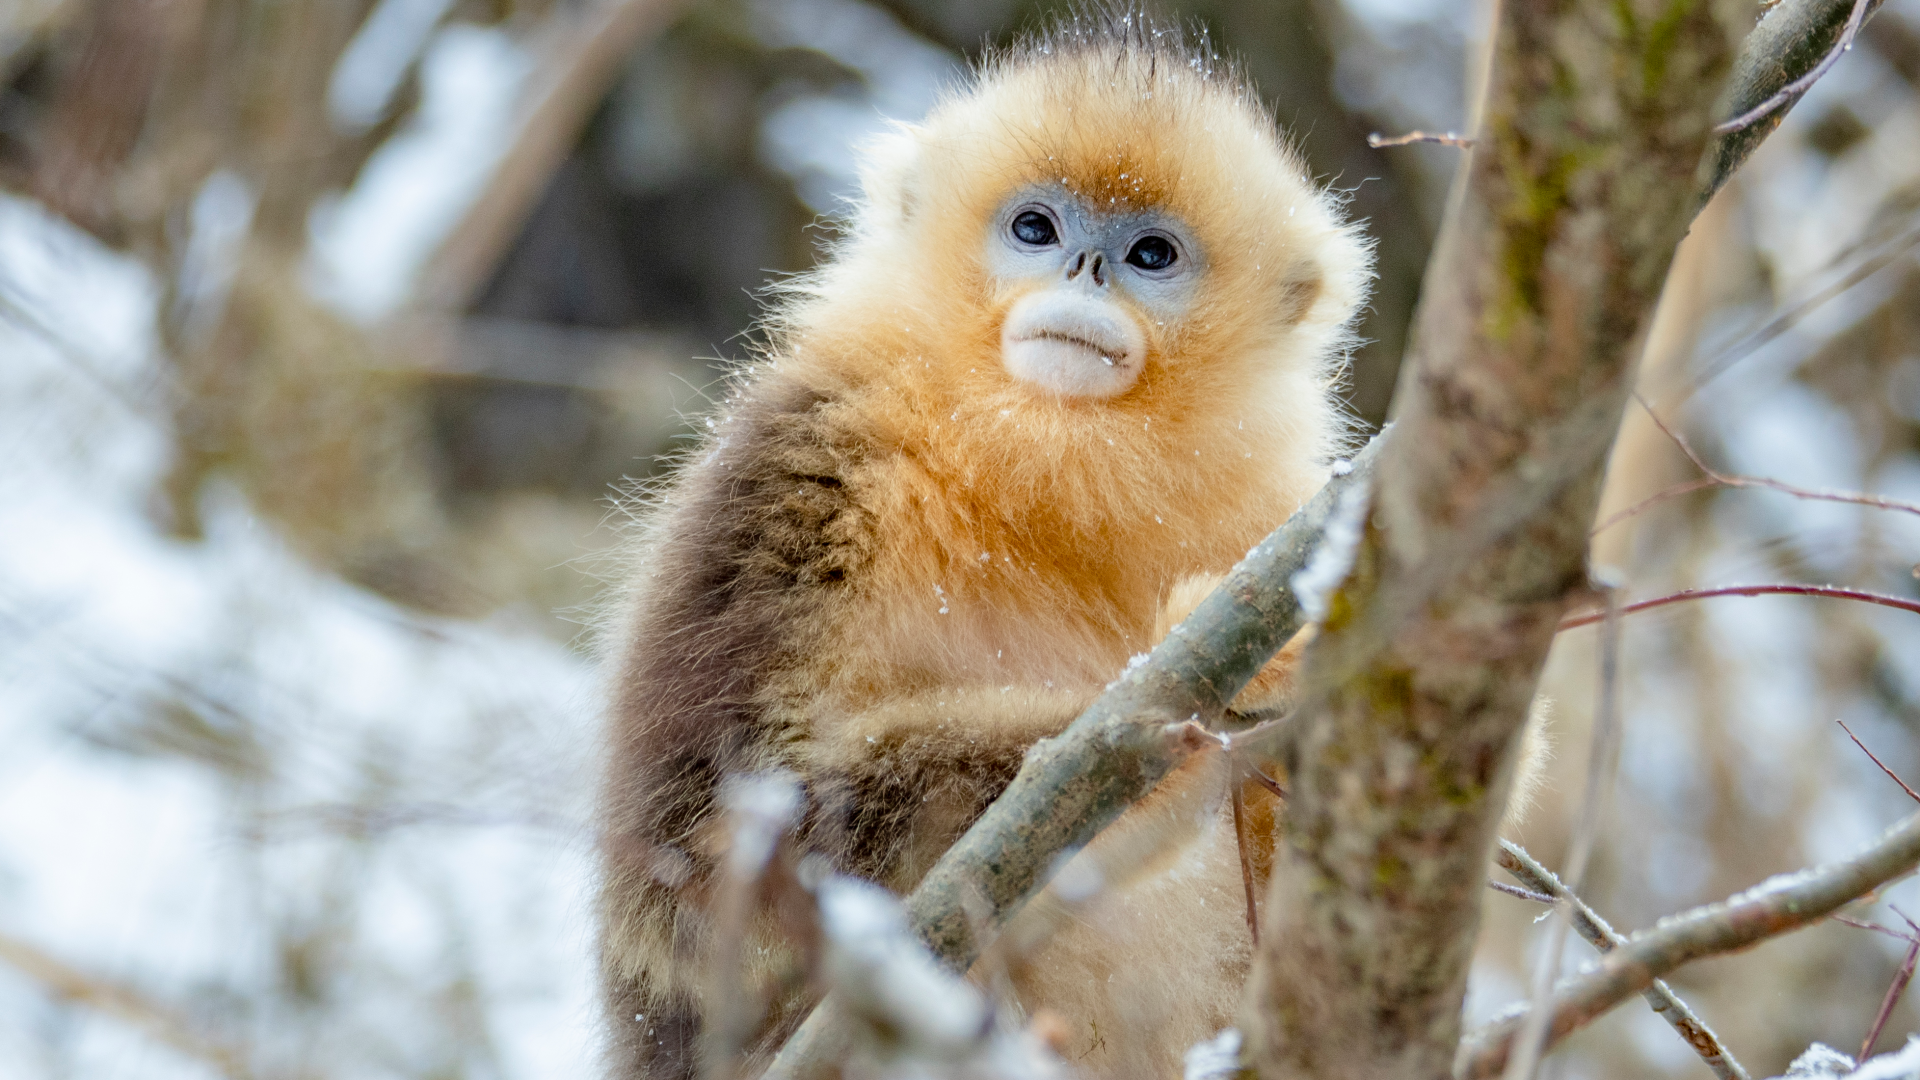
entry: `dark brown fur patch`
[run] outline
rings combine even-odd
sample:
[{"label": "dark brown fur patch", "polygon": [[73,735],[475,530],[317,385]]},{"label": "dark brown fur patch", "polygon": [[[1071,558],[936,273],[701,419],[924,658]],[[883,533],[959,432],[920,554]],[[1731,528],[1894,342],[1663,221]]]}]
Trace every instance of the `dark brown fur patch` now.
[{"label": "dark brown fur patch", "polygon": [[708,460],[690,470],[667,499],[671,514],[661,546],[646,554],[651,589],[625,648],[611,723],[611,759],[603,797],[603,964],[615,1027],[619,1076],[674,1076],[693,1055],[698,1022],[665,1024],[651,1040],[634,1029],[631,1004],[668,998],[689,1009],[688,987],[636,987],[621,972],[622,933],[670,940],[674,952],[695,963],[701,899],[711,888],[714,855],[702,834],[713,826],[718,785],[726,776],[779,766],[787,736],[766,709],[767,686],[793,663],[795,620],[825,603],[827,593],[848,588],[872,550],[871,521],[846,481],[863,452],[858,441],[832,431],[833,401],[769,378],[742,399]]}]

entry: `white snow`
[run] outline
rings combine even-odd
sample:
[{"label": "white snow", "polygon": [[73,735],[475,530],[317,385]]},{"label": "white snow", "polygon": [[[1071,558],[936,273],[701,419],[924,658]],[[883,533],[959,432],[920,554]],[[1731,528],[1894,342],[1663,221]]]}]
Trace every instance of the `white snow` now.
[{"label": "white snow", "polygon": [[[205,501],[206,537],[194,542],[162,534],[146,509],[169,461],[166,376],[152,333],[157,292],[147,273],[27,202],[0,200],[0,557],[0,930],[97,979],[127,985],[204,1026],[210,1037],[249,1047],[263,1073],[311,1065],[330,1075],[377,1076],[480,1070],[505,1078],[583,1075],[594,1062],[587,898],[591,878],[582,801],[592,716],[588,663],[559,645],[500,625],[420,617],[305,564],[236,495],[216,489]],[[210,1075],[208,1069],[124,1022],[81,1007],[57,1008],[39,985],[0,964],[0,1050],[9,1077],[82,1075],[94,1078]],[[310,941],[311,1005],[288,992],[290,942]]]}]

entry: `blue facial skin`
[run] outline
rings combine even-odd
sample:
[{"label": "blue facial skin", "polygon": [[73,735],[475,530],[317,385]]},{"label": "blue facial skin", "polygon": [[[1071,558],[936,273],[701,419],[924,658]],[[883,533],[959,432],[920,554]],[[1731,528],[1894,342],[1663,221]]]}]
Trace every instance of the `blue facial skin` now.
[{"label": "blue facial skin", "polygon": [[[991,223],[986,258],[988,271],[1002,280],[1047,280],[1108,297],[1117,292],[1132,300],[1141,312],[1161,324],[1184,315],[1206,271],[1206,257],[1188,227],[1178,217],[1157,208],[1102,209],[1056,184],[1024,189],[1008,201]],[[1027,214],[1039,214],[1050,228],[1036,230]],[[1157,266],[1169,252],[1172,261]],[[1016,221],[1024,227],[1016,234]]]}]

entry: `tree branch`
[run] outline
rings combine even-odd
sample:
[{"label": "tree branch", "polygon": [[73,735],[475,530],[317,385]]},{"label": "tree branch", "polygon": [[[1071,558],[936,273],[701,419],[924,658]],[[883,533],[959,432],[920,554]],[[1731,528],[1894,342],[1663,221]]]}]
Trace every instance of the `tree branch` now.
[{"label": "tree branch", "polygon": [[[1543,895],[1550,902],[1565,902],[1572,905],[1572,928],[1602,953],[1608,953],[1628,942],[1555,876],[1518,845],[1502,840],[1495,860],[1531,890]],[[1698,1016],[1661,979],[1654,979],[1642,994],[1657,1015],[1664,1019],[1699,1055],[1720,1080],[1749,1080],[1749,1074]]]},{"label": "tree branch", "polygon": [[[1849,36],[1857,0],[1786,0],[1771,9],[1745,40],[1720,114],[1730,118],[1716,127],[1716,139],[1703,166],[1701,205],[1711,198],[1780,123],[1818,75],[1829,57],[1837,58],[1842,38]],[[1861,24],[1879,8],[1882,0],[1866,0],[1858,5]],[[1759,117],[1749,118],[1754,111],[1784,93],[1784,101]]]},{"label": "tree branch", "polygon": [[661,29],[680,5],[674,0],[602,0],[583,12],[564,7],[550,17],[549,34],[540,44],[538,68],[529,77],[529,91],[513,142],[497,164],[486,186],[423,267],[414,289],[415,306],[429,311],[458,312],[466,307],[509,249],[535,205],[633,51],[651,34]]},{"label": "tree branch", "polygon": [[[1749,597],[1764,595],[1794,595],[1852,600],[1920,614],[1920,601],[1852,588],[1790,584],[1759,584],[1683,590],[1667,595],[1625,605],[1619,611],[1623,615],[1686,601],[1732,596]],[[1558,626],[1563,631],[1600,622],[1604,617],[1604,612],[1588,612],[1564,618]]]},{"label": "tree branch", "polygon": [[[1920,865],[1920,813],[1897,824],[1867,850],[1845,861],[1774,878],[1727,900],[1661,920],[1653,929],[1630,937],[1596,965],[1561,983],[1550,1004],[1549,1045],[1559,1041],[1633,994],[1646,990],[1660,976],[1692,960],[1742,950],[1766,939],[1811,924]],[[1461,1080],[1474,1080],[1498,1075],[1504,1066],[1509,1046],[1524,1017],[1513,1017],[1490,1026],[1464,1042],[1455,1074]]]}]

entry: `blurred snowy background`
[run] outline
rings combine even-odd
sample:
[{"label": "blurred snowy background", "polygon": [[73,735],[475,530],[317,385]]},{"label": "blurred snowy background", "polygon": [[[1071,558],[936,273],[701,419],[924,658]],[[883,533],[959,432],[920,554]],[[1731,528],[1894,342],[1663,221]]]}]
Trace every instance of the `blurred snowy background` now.
[{"label": "blurred snowy background", "polygon": [[[1010,0],[0,0],[0,1078],[521,1078],[589,1076],[595,1056],[586,794],[593,780],[592,571],[617,534],[607,493],[656,469],[751,331],[757,287],[809,264],[853,181],[849,148],[888,118],[913,119],[982,47],[1040,24],[1049,5]],[[1920,3],[1891,0],[1848,56],[1699,221],[1678,265],[1642,383],[1649,400],[1718,470],[1920,499]],[[1820,599],[1757,598],[1674,606],[1626,625],[1626,752],[1589,899],[1623,929],[1855,848],[1910,807],[1832,723],[1841,717],[1897,771],[1920,780],[1920,622],[1902,613]],[[1457,150],[1367,148],[1366,133],[1461,128],[1483,8],[1462,0],[1207,0],[1171,5],[1244,61],[1320,176],[1346,190],[1380,242],[1380,279],[1351,388],[1357,413],[1381,420]],[[1920,517],[1724,486],[1667,500],[1598,534],[1595,553],[1640,598],[1694,585],[1804,580],[1915,595]],[[1854,1050],[1900,960],[1901,943],[1833,924],[1683,971],[1675,985],[1760,1075],[1819,1039]],[[1567,633],[1549,671],[1558,707],[1556,781],[1521,838],[1554,865],[1584,773],[1596,632]],[[1547,1069],[1562,1077],[1703,1075],[1669,1028],[1634,1004],[1578,1038]],[[1520,996],[1534,910],[1492,896],[1468,1012],[1480,1019]],[[1638,413],[1622,438],[1605,515],[1699,473]],[[1920,1024],[1911,1002],[1896,1013],[1883,1047]],[[1881,897],[1920,917],[1910,883]]]}]

